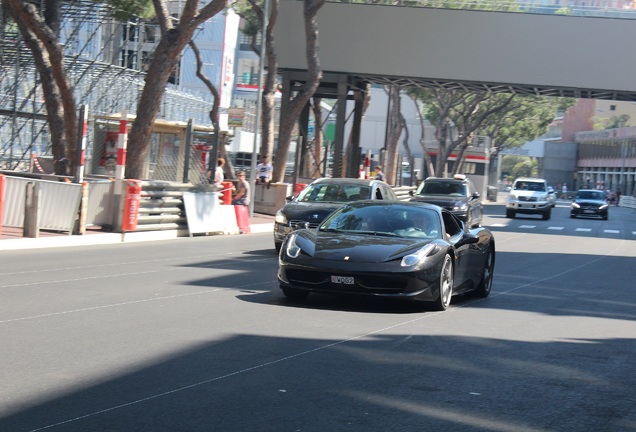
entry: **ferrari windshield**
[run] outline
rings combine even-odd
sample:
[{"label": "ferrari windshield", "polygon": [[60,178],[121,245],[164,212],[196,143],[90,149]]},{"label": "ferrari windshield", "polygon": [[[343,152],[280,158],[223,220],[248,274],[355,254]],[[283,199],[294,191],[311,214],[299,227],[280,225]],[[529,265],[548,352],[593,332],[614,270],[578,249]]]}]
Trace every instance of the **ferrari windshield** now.
[{"label": "ferrari windshield", "polygon": [[395,236],[404,237],[427,238],[440,238],[441,226],[438,213],[431,209],[397,204],[390,205],[344,206],[330,216],[319,226],[318,230],[323,231]]}]

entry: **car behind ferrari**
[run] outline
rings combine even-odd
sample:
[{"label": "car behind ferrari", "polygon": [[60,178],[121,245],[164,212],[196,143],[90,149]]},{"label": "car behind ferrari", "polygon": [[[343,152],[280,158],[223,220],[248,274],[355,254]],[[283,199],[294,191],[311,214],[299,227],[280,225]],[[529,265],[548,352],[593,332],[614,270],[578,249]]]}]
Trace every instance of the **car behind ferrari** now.
[{"label": "car behind ferrari", "polygon": [[444,310],[448,308],[453,295],[472,291],[480,297],[487,297],[491,290],[495,259],[495,242],[492,233],[485,227],[470,229],[451,212],[434,205],[416,202],[364,200],[345,205],[333,213],[315,229],[300,229],[287,236],[279,253],[278,281],[285,296],[294,299],[304,299],[312,292],[404,298],[427,302],[436,310]]}]

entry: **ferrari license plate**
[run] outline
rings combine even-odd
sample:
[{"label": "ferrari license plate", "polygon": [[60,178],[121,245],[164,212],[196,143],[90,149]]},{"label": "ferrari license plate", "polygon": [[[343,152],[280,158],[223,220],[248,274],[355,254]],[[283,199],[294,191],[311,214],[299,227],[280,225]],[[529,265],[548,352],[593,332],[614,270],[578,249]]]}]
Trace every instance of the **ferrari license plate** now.
[{"label": "ferrari license plate", "polygon": [[354,284],[354,278],[352,277],[340,276],[336,276],[332,275],[331,277],[331,281],[332,283],[349,284]]}]

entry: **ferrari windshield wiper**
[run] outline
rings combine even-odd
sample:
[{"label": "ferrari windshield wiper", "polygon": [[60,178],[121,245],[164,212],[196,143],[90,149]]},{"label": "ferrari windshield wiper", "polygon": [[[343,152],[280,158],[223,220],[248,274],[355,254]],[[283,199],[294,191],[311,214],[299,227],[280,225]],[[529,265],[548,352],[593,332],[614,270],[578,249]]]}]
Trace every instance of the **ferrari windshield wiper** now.
[{"label": "ferrari windshield wiper", "polygon": [[388,232],[370,231],[356,231],[356,233],[361,234],[366,234],[378,236],[396,236],[398,235],[392,232]]}]

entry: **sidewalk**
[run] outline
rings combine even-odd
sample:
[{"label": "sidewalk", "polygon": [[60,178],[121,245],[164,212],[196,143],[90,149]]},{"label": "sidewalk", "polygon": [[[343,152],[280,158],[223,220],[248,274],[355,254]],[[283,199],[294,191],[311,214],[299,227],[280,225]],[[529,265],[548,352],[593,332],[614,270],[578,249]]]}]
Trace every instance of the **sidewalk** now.
[{"label": "sidewalk", "polygon": [[[0,236],[0,251],[72,246],[125,243],[147,241],[172,239],[189,235],[187,229],[180,230],[155,231],[120,233],[115,233],[102,230],[101,227],[87,227],[85,235],[70,235],[65,232],[55,232],[40,230],[38,238],[23,238],[23,229],[3,226]],[[254,213],[250,220],[250,233],[260,233],[273,232],[274,216]]]}]

